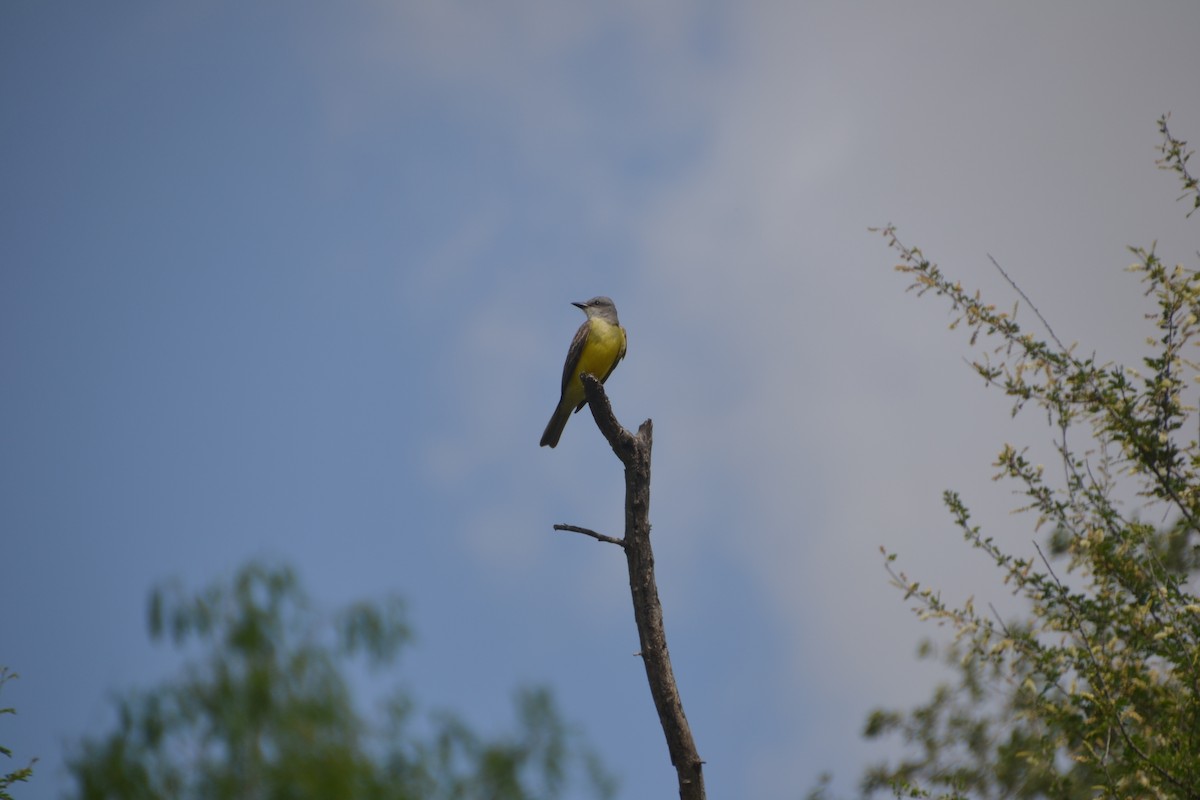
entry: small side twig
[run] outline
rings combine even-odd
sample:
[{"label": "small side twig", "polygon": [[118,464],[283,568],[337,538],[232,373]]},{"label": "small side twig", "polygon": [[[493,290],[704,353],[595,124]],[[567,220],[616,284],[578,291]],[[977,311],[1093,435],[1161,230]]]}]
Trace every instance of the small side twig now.
[{"label": "small side twig", "polygon": [[553,526],[553,530],[574,532],[582,534],[603,542],[614,544],[624,548],[625,544],[623,539],[608,536],[583,527],[560,523]]},{"label": "small side twig", "polygon": [[1019,295],[1033,312],[1044,327],[1050,337],[1065,355],[1069,351],[1055,333],[1048,322],[1019,285],[1015,281],[1001,266],[994,257],[988,254],[989,259],[994,267],[1000,274]]}]

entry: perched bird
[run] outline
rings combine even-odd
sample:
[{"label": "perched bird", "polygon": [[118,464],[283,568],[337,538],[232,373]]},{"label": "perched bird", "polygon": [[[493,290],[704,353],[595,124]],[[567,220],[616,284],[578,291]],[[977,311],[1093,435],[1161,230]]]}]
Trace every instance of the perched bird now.
[{"label": "perched bird", "polygon": [[599,296],[582,303],[571,303],[586,313],[587,319],[577,331],[571,344],[564,365],[560,400],[541,438],[540,446],[555,447],[572,412],[578,412],[586,403],[583,385],[579,376],[586,371],[604,383],[626,353],[626,333],[619,323],[616,307],[609,297]]}]

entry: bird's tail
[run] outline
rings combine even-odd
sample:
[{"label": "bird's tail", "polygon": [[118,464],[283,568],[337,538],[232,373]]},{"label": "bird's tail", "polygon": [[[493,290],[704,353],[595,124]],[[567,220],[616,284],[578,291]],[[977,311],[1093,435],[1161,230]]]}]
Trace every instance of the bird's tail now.
[{"label": "bird's tail", "polygon": [[540,441],[540,446],[547,446],[554,448],[558,443],[567,422],[573,410],[571,406],[560,402],[553,415],[546,427]]}]

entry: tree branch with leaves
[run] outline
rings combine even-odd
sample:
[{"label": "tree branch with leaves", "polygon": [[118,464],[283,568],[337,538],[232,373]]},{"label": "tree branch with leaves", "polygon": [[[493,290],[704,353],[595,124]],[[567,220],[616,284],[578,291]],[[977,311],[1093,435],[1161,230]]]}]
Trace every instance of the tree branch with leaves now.
[{"label": "tree branch with leaves", "polygon": [[[937,591],[911,579],[895,566],[897,555],[884,551],[888,572],[921,617],[949,625],[956,633],[946,651],[959,676],[956,684],[940,686],[930,701],[908,713],[876,711],[868,721],[867,736],[898,734],[917,751],[897,763],[873,768],[864,777],[864,790],[889,789],[899,795],[953,797],[1121,797],[1200,798],[1200,602],[1192,579],[1200,548],[1192,544],[1200,527],[1200,447],[1196,406],[1189,404],[1200,370],[1190,354],[1200,342],[1200,272],[1164,262],[1154,249],[1130,248],[1135,260],[1130,268],[1154,303],[1152,349],[1140,368],[1101,363],[1062,342],[1008,275],[1004,274],[1046,333],[1032,334],[1017,323],[1017,308],[1004,312],[950,278],[917,248],[904,245],[891,225],[880,231],[900,260],[896,269],[911,279],[910,290],[947,299],[955,313],[951,328],[963,328],[981,353],[970,361],[975,373],[1010,397],[1014,416],[1032,406],[1046,416],[1058,464],[1053,471],[1031,461],[1027,448],[1005,443],[994,462],[995,478],[1015,484],[1035,533],[1049,532],[1047,549],[1034,540],[1031,553],[1021,554],[984,532],[959,494],[948,490],[943,499],[961,536],[990,560],[1030,609],[1024,618],[1007,622],[974,606],[947,604]],[[1170,132],[1163,116],[1160,167],[1178,173],[1187,197],[1200,207],[1200,192],[1186,165],[1192,152]],[[1118,501],[1131,495],[1140,500],[1131,511]],[[1147,520],[1171,520],[1160,528]]]},{"label": "tree branch with leaves", "polygon": [[[33,773],[33,766],[38,759],[34,758],[25,766],[6,773],[0,774],[0,800],[12,800],[12,796],[8,790],[13,784],[27,782]],[[17,673],[12,672],[6,667],[0,665],[0,688],[9,681],[18,678]],[[14,707],[0,707],[0,716],[17,714]],[[0,745],[0,754],[8,758],[12,758],[14,752],[9,748]]]},{"label": "tree branch with leaves", "polygon": [[575,729],[563,722],[549,691],[525,688],[516,694],[516,728],[508,734],[481,736],[455,713],[418,714],[414,695],[401,687],[390,694],[376,714],[367,715],[350,679],[351,662],[389,671],[412,636],[402,602],[395,597],[379,602],[357,602],[331,613],[314,608],[292,570],[248,564],[229,580],[192,594],[173,584],[158,588],[151,596],[149,616],[151,634],[193,654],[181,675],[149,690],[134,691],[118,698],[115,729],[103,736],[83,739],[67,760],[78,798],[162,800],[276,798],[360,798],[367,800],[461,800],[468,797],[501,800],[577,797],[580,790],[600,799],[614,796],[615,783]]}]

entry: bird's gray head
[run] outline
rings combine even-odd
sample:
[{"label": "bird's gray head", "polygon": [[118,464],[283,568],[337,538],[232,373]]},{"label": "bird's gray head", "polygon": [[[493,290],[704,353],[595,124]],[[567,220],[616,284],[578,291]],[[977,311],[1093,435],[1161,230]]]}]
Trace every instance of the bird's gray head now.
[{"label": "bird's gray head", "polygon": [[603,319],[614,324],[619,324],[618,320],[617,311],[613,302],[609,297],[603,296],[597,296],[585,302],[574,302],[572,304],[581,309],[586,313],[589,319],[595,317]]}]

